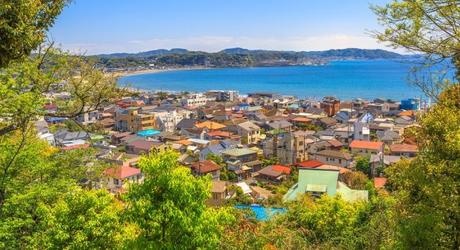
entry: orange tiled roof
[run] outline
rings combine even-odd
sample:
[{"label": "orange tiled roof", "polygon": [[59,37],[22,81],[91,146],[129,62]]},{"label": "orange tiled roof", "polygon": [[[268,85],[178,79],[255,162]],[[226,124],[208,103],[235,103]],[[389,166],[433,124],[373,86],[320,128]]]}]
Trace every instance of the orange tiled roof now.
[{"label": "orange tiled roof", "polygon": [[78,145],[75,145],[62,147],[62,150],[68,150],[81,149],[85,149],[89,147],[91,145],[87,144],[82,144]]},{"label": "orange tiled roof", "polygon": [[210,160],[203,160],[205,161],[201,161],[193,163],[192,162],[191,168],[203,174],[204,174],[216,171],[221,169],[221,167],[217,164],[214,162]]},{"label": "orange tiled roof", "polygon": [[134,168],[127,165],[122,165],[124,166],[119,166],[111,168],[106,169],[104,172],[104,174],[118,179],[122,179],[139,174],[141,173],[140,169]]},{"label": "orange tiled roof", "polygon": [[399,116],[408,116],[410,117],[415,115],[415,111],[413,110],[407,110],[405,111],[401,111],[399,114]]},{"label": "orange tiled roof", "polygon": [[233,134],[232,133],[224,131],[216,130],[215,131],[211,131],[207,133],[208,135],[213,137],[216,136],[225,137],[229,137]]},{"label": "orange tiled roof", "polygon": [[304,117],[296,117],[290,120],[294,122],[299,122],[306,123],[311,122],[311,119]]},{"label": "orange tiled roof", "polygon": [[289,167],[281,165],[273,165],[272,168],[274,171],[283,173],[288,174],[290,174],[291,170]]},{"label": "orange tiled roof", "polygon": [[193,143],[188,140],[181,140],[176,142],[179,144],[181,144],[187,146],[192,144]]},{"label": "orange tiled roof", "polygon": [[324,165],[325,164],[321,162],[316,160],[308,160],[297,164],[299,166],[297,167],[304,168],[314,168],[318,167],[322,165]]},{"label": "orange tiled roof", "polygon": [[351,148],[370,149],[375,150],[381,150],[383,147],[383,142],[367,141],[357,140],[355,140],[351,142],[350,147]]},{"label": "orange tiled roof", "polygon": [[418,147],[417,145],[405,144],[392,144],[394,145],[390,145],[390,151],[393,152],[418,152]]},{"label": "orange tiled roof", "polygon": [[226,126],[216,122],[208,121],[204,121],[206,122],[198,123],[195,126],[198,128],[206,128],[212,130],[218,130],[226,127]]}]

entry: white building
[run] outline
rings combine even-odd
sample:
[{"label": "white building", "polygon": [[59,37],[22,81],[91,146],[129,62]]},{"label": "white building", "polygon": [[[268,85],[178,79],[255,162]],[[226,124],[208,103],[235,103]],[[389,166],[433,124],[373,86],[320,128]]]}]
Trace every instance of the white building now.
[{"label": "white building", "polygon": [[202,106],[209,102],[214,101],[217,99],[214,97],[208,97],[200,93],[201,94],[193,94],[189,95],[181,100],[181,104],[182,106],[191,107],[197,107]]}]

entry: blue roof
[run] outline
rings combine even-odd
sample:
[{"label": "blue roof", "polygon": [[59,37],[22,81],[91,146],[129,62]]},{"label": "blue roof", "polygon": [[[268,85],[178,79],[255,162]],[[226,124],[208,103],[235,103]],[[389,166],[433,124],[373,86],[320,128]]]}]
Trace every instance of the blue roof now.
[{"label": "blue roof", "polygon": [[161,133],[159,132],[161,131],[152,129],[148,129],[146,130],[142,130],[138,132],[137,133],[138,136],[145,137],[153,136]]}]

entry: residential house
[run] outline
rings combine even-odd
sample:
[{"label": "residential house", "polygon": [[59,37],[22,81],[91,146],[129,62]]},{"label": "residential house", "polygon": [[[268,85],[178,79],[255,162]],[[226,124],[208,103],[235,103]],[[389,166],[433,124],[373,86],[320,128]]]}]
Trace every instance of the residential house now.
[{"label": "residential house", "polygon": [[353,124],[353,139],[356,140],[360,140],[369,141],[370,139],[370,124],[374,121],[374,117],[371,113],[367,112],[366,112],[357,119]]},{"label": "residential house", "polygon": [[198,123],[198,120],[191,118],[185,118],[181,120],[176,124],[176,130],[181,131],[184,129],[188,129],[195,128],[195,124]]},{"label": "residential house", "polygon": [[236,148],[239,143],[237,142],[239,141],[229,140],[224,140],[216,142],[212,142],[200,151],[200,160],[206,160],[210,153],[218,156],[221,156],[223,151],[227,149],[229,149]]},{"label": "residential house", "polygon": [[63,129],[58,131],[54,134],[55,142],[56,145],[63,146],[63,147],[70,146],[85,144],[90,138],[90,134],[84,131],[81,131],[71,132],[67,130]]},{"label": "residential house", "polygon": [[414,157],[417,155],[418,151],[418,147],[417,145],[407,144],[392,144],[394,145],[390,145],[390,154],[396,156],[401,156],[411,158],[409,157]]},{"label": "residential house", "polygon": [[303,168],[299,169],[298,183],[290,188],[283,198],[284,201],[291,201],[296,200],[300,195],[309,194],[314,197],[319,197],[323,195],[334,196],[338,193],[345,200],[349,202],[360,201],[368,201],[368,190],[355,190],[351,189],[338,180],[339,174],[339,167],[323,166],[315,168]]},{"label": "residential house", "polygon": [[251,174],[251,172],[255,172],[259,170],[263,163],[257,158],[257,152],[250,149],[244,148],[233,148],[231,149],[227,149],[222,152],[222,156],[227,165],[228,169],[235,172],[239,177],[239,179],[243,179],[248,178]]},{"label": "residential house", "polygon": [[326,165],[322,162],[317,160],[308,160],[296,164],[297,168],[315,168],[319,167],[323,165]]},{"label": "residential house", "polygon": [[126,151],[127,153],[140,155],[143,154],[147,154],[151,151],[154,150],[158,152],[166,150],[168,147],[167,145],[158,141],[149,141],[142,139],[138,139],[127,144],[126,147]]},{"label": "residential house", "polygon": [[104,172],[104,176],[106,188],[112,192],[123,192],[124,190],[125,184],[134,183],[142,183],[144,177],[141,172],[140,169],[132,167],[128,165],[121,165],[123,166],[118,166],[106,169]]},{"label": "residential house", "polygon": [[217,181],[220,180],[220,172],[221,166],[210,160],[204,160],[196,162],[195,162],[191,164],[191,168],[192,172],[195,176],[198,176],[211,175],[212,179]]},{"label": "residential house", "polygon": [[227,187],[228,183],[225,181],[214,180],[210,183],[212,183],[211,190],[211,197],[208,201],[207,203],[211,205],[218,206],[223,204],[228,195],[228,192]]},{"label": "residential house", "polygon": [[385,155],[379,154],[381,155],[371,155],[370,157],[370,161],[371,169],[377,170],[380,166],[381,167],[385,168],[390,166],[395,163],[401,160],[401,156]]},{"label": "residential house", "polygon": [[258,171],[257,172],[256,178],[259,180],[273,182],[278,183],[288,178],[291,172],[291,171],[290,167],[285,166],[281,165],[270,165]]},{"label": "residential house", "polygon": [[261,128],[250,121],[246,121],[237,125],[238,127],[238,134],[243,138],[246,140],[247,144],[256,144],[260,141],[261,137]]},{"label": "residential house", "polygon": [[349,146],[353,154],[367,155],[376,154],[383,154],[384,150],[384,143],[382,142],[371,141],[353,140],[350,144]]},{"label": "residential house", "polygon": [[314,159],[324,163],[327,164],[340,167],[345,167],[345,168],[349,167],[352,161],[352,156],[348,153],[340,151],[334,150],[321,150],[323,151],[316,152],[314,156],[313,155]]},{"label": "residential house", "polygon": [[196,127],[202,129],[207,129],[208,131],[219,130],[220,130],[226,127],[225,125],[216,122],[210,121],[206,121],[204,122],[203,122],[195,124]]},{"label": "residential house", "polygon": [[377,131],[376,135],[377,135],[378,140],[383,142],[387,145],[391,145],[391,144],[399,142],[401,139],[401,138],[400,134],[392,130],[386,130],[382,131]]}]

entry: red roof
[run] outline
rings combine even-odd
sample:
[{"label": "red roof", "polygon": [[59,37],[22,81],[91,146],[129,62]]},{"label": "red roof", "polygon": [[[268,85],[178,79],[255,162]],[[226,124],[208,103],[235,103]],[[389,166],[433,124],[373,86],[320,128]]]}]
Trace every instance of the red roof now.
[{"label": "red roof", "polygon": [[343,143],[335,139],[331,140],[326,141],[334,147],[342,147],[343,145]]},{"label": "red roof", "polygon": [[405,144],[392,144],[394,145],[390,145],[390,151],[393,152],[406,152],[410,153],[414,152],[418,152],[418,147],[417,145]]},{"label": "red roof", "polygon": [[325,164],[321,162],[316,160],[307,160],[309,161],[304,161],[300,163],[297,164],[298,167],[303,168],[314,168],[318,167],[322,165],[324,165]]},{"label": "red roof", "polygon": [[85,149],[89,147],[91,145],[87,144],[78,144],[80,145],[75,145],[62,147],[62,150],[68,150],[81,149]]},{"label": "red roof", "polygon": [[200,173],[204,174],[216,171],[221,169],[221,167],[217,164],[214,162],[210,160],[205,160],[197,162],[196,162],[191,165],[191,168]]},{"label": "red roof", "polygon": [[379,150],[383,149],[383,142],[367,141],[357,140],[351,141],[350,148],[371,149],[374,150]]},{"label": "red roof", "polygon": [[224,131],[216,130],[215,131],[211,131],[207,133],[208,135],[212,137],[216,136],[223,137],[229,137],[233,134],[232,133]]},{"label": "red roof", "polygon": [[374,180],[374,187],[377,188],[383,188],[385,185],[387,181],[387,178],[381,177],[375,177]]},{"label": "red roof", "polygon": [[312,121],[311,119],[304,117],[296,117],[292,119],[291,120],[291,121],[303,123],[308,123]]},{"label": "red roof", "polygon": [[122,165],[124,166],[119,166],[111,168],[106,169],[104,172],[104,174],[118,179],[125,179],[125,178],[140,174],[141,173],[140,169],[134,168],[127,165]]},{"label": "red roof", "polygon": [[291,170],[290,167],[285,166],[281,165],[272,165],[272,170],[275,171],[287,174],[290,174]]}]

